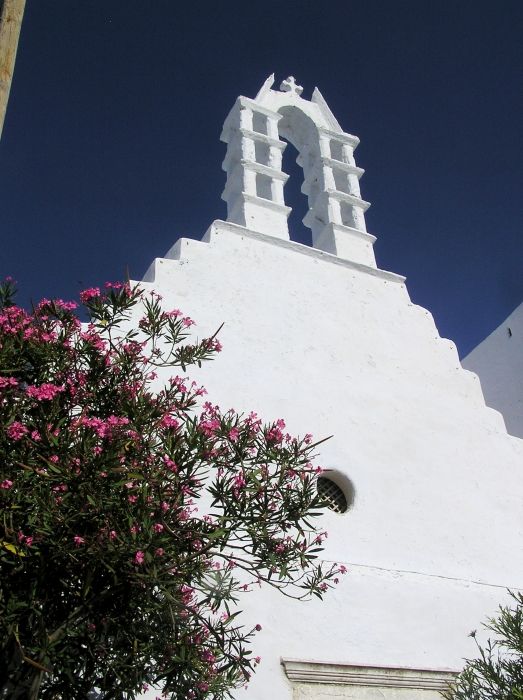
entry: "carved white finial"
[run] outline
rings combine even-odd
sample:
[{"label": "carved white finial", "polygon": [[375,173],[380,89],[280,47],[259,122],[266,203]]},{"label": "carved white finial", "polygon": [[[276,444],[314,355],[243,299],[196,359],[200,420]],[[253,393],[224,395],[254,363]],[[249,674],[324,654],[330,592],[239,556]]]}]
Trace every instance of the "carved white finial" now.
[{"label": "carved white finial", "polygon": [[272,87],[274,83],[274,73],[267,78],[257,94],[254,100],[260,100],[269,92]]},{"label": "carved white finial", "polygon": [[280,87],[280,91],[285,92],[290,92],[295,94],[299,96],[303,91],[303,87],[297,84],[294,77],[290,76],[281,83]]}]

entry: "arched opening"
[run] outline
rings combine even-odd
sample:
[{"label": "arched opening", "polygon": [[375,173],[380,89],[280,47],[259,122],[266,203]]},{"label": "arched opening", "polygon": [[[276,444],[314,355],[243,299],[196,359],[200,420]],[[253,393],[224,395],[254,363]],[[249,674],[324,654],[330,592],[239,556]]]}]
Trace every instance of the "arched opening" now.
[{"label": "arched opening", "polygon": [[287,145],[283,153],[282,165],[282,169],[289,177],[285,185],[284,191],[285,203],[292,208],[288,221],[289,233],[291,240],[305,245],[312,246],[312,231],[303,223],[303,219],[307,213],[309,208],[308,196],[303,193],[301,188],[303,183],[304,178],[303,169],[296,161],[299,156],[299,152],[288,139],[282,138],[286,141]]},{"label": "arched opening", "polygon": [[293,209],[289,217],[289,231],[291,239],[312,246],[312,234],[309,226],[303,224],[303,218],[313,207],[319,188],[316,175],[317,170],[316,165],[320,156],[318,132],[316,126],[310,117],[295,106],[284,106],[279,111],[282,117],[278,125],[279,137],[286,141],[288,145],[283,154],[283,170],[290,176],[285,186],[285,203]]}]

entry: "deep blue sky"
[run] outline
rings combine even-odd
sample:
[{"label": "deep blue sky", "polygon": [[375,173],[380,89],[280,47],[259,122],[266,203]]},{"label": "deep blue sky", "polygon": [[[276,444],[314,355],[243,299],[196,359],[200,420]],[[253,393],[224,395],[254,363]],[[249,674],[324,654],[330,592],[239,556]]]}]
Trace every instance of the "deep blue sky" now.
[{"label": "deep blue sky", "polygon": [[380,267],[407,275],[411,297],[433,313],[442,335],[454,339],[464,355],[523,301],[522,171],[523,73],[523,2],[519,0],[409,0],[214,2],[177,2],[173,0],[28,0],[0,151],[0,275],[12,274],[19,281],[21,302],[46,296],[76,297],[80,288],[126,276],[140,279],[153,257],[162,256],[179,236],[200,237],[214,218],[225,218],[225,205],[220,199],[225,177],[220,168],[226,147],[218,141],[222,123],[238,94],[254,96],[267,76],[274,70],[278,83],[291,73],[304,88],[307,99],[317,84],[344,129],[361,137],[356,162],[367,171],[362,180],[362,195],[373,204],[367,215],[368,229],[378,237],[375,249]]}]

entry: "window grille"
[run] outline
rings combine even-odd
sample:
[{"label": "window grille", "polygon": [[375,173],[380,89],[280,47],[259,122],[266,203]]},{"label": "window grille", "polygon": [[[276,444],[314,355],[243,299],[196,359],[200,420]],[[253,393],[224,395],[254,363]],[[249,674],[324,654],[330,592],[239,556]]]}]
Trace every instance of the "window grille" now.
[{"label": "window grille", "polygon": [[348,508],[347,500],[342,490],[336,483],[329,479],[323,476],[318,478],[317,483],[317,488],[318,494],[326,506],[326,507],[335,512],[340,513],[346,512]]}]

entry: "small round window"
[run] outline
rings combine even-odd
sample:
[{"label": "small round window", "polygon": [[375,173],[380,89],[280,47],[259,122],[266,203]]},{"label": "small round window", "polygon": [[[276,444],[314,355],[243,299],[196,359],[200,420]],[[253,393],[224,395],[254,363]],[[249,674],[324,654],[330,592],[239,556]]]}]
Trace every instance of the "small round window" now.
[{"label": "small round window", "polygon": [[344,492],[340,486],[332,480],[324,476],[320,476],[317,481],[317,491],[325,506],[336,513],[345,513],[348,509],[350,504]]}]

